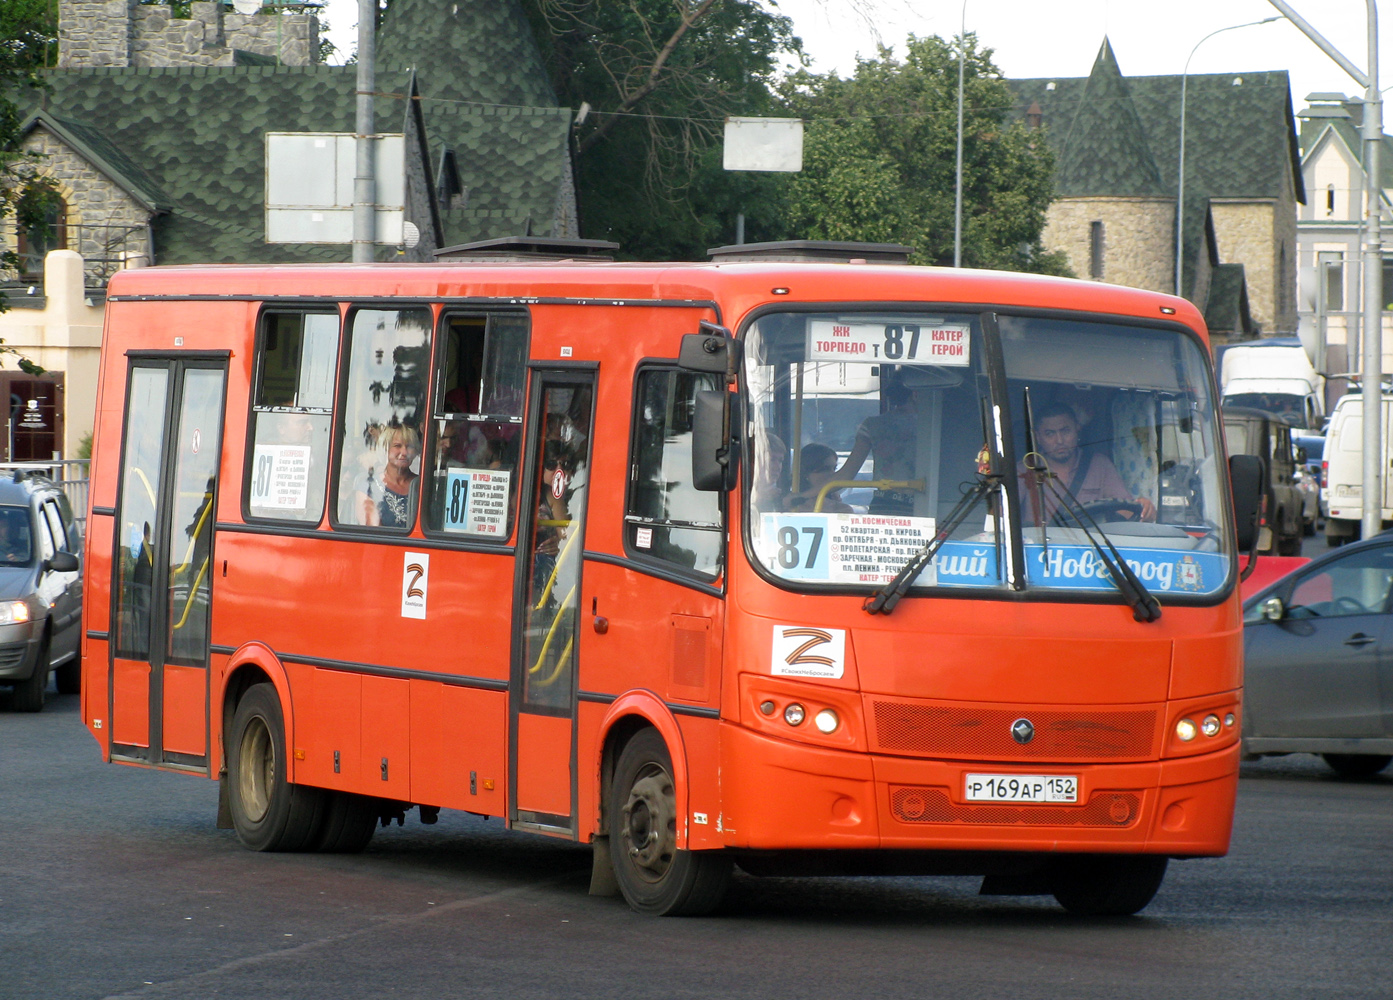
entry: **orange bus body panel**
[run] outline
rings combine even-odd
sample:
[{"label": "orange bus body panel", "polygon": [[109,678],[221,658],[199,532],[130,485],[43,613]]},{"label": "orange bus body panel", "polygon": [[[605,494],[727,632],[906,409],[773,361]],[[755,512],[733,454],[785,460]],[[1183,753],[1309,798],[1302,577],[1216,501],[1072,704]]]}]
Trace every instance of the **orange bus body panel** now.
[{"label": "orange bus body panel", "polygon": [[[1241,625],[1236,594],[1208,606],[1167,606],[1160,622],[1138,625],[1124,604],[1057,604],[962,597],[906,600],[891,619],[867,617],[858,596],[800,595],[769,584],[745,559],[738,490],[727,502],[725,575],[703,587],[647,572],[627,558],[624,539],[635,372],[645,359],[675,359],[682,336],[707,319],[737,329],[753,309],[790,303],[919,303],[1065,311],[1180,323],[1208,342],[1201,316],[1188,301],[1113,286],[998,273],[874,266],[500,264],[152,268],[113,277],[96,422],[88,536],[82,715],[102,747],[148,743],[149,665],[111,658],[113,554],[126,536],[116,521],[129,352],[224,352],[227,378],[207,674],[166,667],[163,730],[167,748],[206,756],[208,777],[221,773],[228,687],[241,670],[272,680],[284,709],[293,780],[321,787],[505,817],[518,810],[572,818],[578,840],[601,832],[607,742],[641,722],[658,730],[672,755],[681,848],[887,848],[1224,854],[1231,831],[1238,753],[1237,733],[1196,752],[1171,738],[1180,712],[1241,709]],[[513,551],[468,551],[421,530],[376,544],[327,524],[277,533],[244,523],[243,497],[258,314],[267,300],[339,310],[396,300],[476,313],[526,309],[532,366],[589,364],[598,375],[578,633],[578,705],[573,719],[517,712],[509,691],[513,668],[512,601],[518,574]],[[1048,715],[1069,710],[1127,731],[1120,749],[1062,745],[1026,764],[1017,749],[962,739],[963,730],[1009,709]],[[1080,776],[1077,806],[984,806],[958,801],[967,771],[1058,769]],[[838,680],[770,676],[772,627],[810,624],[847,630],[846,668]],[[806,725],[795,736],[759,711],[762,700],[798,698],[810,708],[831,707],[846,724],[825,737]],[[430,551],[428,618],[400,615],[404,555]],[[508,803],[509,766],[528,799]],[[958,720],[942,734],[925,720]],[[530,513],[515,497],[515,523]]]}]

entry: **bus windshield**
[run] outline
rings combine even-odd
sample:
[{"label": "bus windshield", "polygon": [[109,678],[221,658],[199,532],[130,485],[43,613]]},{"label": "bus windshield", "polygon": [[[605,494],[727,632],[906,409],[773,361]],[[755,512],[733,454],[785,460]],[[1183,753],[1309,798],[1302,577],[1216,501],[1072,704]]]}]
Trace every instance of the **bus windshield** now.
[{"label": "bus windshield", "polygon": [[[1200,344],[1177,331],[1057,318],[960,314],[954,312],[766,313],[746,333],[745,369],[751,450],[747,478],[749,550],[760,568],[789,586],[875,589],[887,583],[937,533],[947,534],[934,558],[915,579],[914,587],[1085,591],[1120,596],[1100,547],[1123,559],[1152,595],[1216,594],[1230,577],[1225,495],[1210,378]],[[995,471],[992,490],[974,492]]]}]

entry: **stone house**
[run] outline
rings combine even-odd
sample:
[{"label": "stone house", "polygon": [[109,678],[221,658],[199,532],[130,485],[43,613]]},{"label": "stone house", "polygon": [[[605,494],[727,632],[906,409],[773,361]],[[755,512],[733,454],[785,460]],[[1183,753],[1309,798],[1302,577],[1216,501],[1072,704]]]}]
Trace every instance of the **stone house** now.
[{"label": "stone house", "polygon": [[1177,214],[1182,76],[1123,77],[1106,38],[1088,78],[1012,80],[1018,118],[1041,130],[1056,156],[1056,199],[1049,210],[1043,240],[1047,248],[1065,251],[1078,276],[1184,295],[1202,310],[1216,343],[1296,330],[1296,205],[1306,202],[1286,72],[1190,75],[1186,84],[1184,207]]},{"label": "stone house", "polygon": [[[1307,96],[1308,105],[1297,116],[1301,124],[1302,172],[1311,197],[1298,215],[1299,313],[1301,339],[1314,345],[1318,370],[1330,373],[1349,372],[1360,368],[1362,314],[1360,241],[1363,221],[1366,174],[1363,165],[1362,102],[1337,93],[1315,93]],[[1393,261],[1389,255],[1389,237],[1385,228],[1383,278],[1383,372],[1393,371],[1393,323],[1386,311],[1393,300]],[[1393,139],[1385,134],[1380,154],[1382,227],[1393,227]],[[1343,391],[1345,381],[1335,379],[1329,389],[1332,394]]]},{"label": "stone house", "polygon": [[[348,261],[349,244],[266,242],[267,133],[355,132],[356,69],[319,64],[318,26],[312,10],[289,3],[282,12],[240,15],[220,3],[194,0],[191,19],[174,18],[170,7],[131,0],[59,0],[59,65],[46,73],[47,88],[28,96],[21,148],[41,155],[34,169],[54,182],[62,201],[42,228],[0,234],[24,261],[20,272],[0,276],[11,312],[0,315],[0,337],[26,354],[43,346],[25,341],[28,331],[51,328],[30,313],[46,307],[44,257],[52,249],[75,249],[86,261],[81,300],[100,308],[106,279],[119,267],[177,263]],[[377,37],[376,131],[405,136],[405,219],[420,233],[416,246],[379,246],[379,260],[428,259],[439,247],[519,234],[578,236],[570,147],[571,110],[558,107],[529,27],[513,0],[455,4],[426,0],[396,0]],[[50,449],[70,455],[91,425],[71,411],[71,399],[95,392],[95,385],[68,379],[65,389],[72,415]],[[48,354],[56,383],[69,366]]]}]

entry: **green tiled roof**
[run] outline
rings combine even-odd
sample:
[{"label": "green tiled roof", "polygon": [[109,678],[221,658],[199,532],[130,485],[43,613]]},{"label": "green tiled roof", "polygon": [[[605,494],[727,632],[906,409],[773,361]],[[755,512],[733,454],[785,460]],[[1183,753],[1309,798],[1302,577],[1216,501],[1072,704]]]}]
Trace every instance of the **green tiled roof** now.
[{"label": "green tiled roof", "polygon": [[[1008,80],[1018,102],[1014,113],[1022,120],[1033,102],[1039,106],[1047,140],[1056,153],[1056,191],[1065,197],[1154,195],[1173,198],[1177,195],[1182,76],[1121,77],[1106,39],[1090,77]],[[1296,199],[1304,204],[1305,196],[1287,72],[1191,74],[1185,84],[1186,154],[1183,288],[1191,288],[1211,198],[1279,198],[1294,185]],[[1137,146],[1142,141],[1150,160]]]},{"label": "green tiled roof", "polygon": [[[355,67],[286,67],[240,65],[232,67],[58,69],[46,74],[50,89],[32,99],[76,135],[103,137],[101,155],[144,181],[166,212],[153,221],[158,263],[331,261],[351,258],[348,245],[268,244],[264,242],[265,132],[354,132],[356,73]],[[401,133],[410,71],[400,53],[410,53],[423,97],[423,114],[433,159],[445,145],[455,151],[468,204],[445,215],[445,245],[518,232],[529,217],[537,234],[549,234],[560,186],[569,163],[569,110],[555,107],[527,25],[511,3],[425,0],[397,0],[379,38],[377,130]]]},{"label": "green tiled roof", "polygon": [[1205,324],[1212,333],[1234,333],[1245,336],[1253,332],[1246,289],[1246,277],[1244,265],[1235,263],[1217,265],[1213,270],[1208,297],[1204,311]]}]

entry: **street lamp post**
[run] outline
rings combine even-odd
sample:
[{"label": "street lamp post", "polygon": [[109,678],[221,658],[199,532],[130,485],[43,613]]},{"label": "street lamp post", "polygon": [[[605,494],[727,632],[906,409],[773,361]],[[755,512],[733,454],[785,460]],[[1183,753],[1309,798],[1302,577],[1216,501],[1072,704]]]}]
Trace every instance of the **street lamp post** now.
[{"label": "street lamp post", "polygon": [[962,267],[962,223],[963,201],[963,124],[964,114],[963,107],[965,44],[965,12],[968,0],[964,0],[962,7],[959,42],[957,107],[956,163],[954,268]]},{"label": "street lamp post", "polygon": [[1280,16],[1275,15],[1261,20],[1220,28],[1201,38],[1195,45],[1187,58],[1182,76],[1182,89],[1180,111],[1178,186],[1175,230],[1176,234],[1174,292],[1177,297],[1182,295],[1184,207],[1186,146],[1186,119],[1188,68],[1195,53],[1204,42],[1220,33],[1281,20]]},{"label": "street lamp post", "polygon": [[1362,242],[1363,272],[1363,327],[1362,348],[1363,444],[1361,522],[1363,537],[1370,538],[1381,530],[1383,468],[1382,453],[1382,324],[1383,296],[1382,281],[1380,148],[1382,141],[1382,100],[1379,87],[1377,17],[1376,0],[1366,0],[1368,71],[1362,72],[1283,0],[1268,1],[1365,89],[1362,130],[1365,183],[1364,228]]}]

